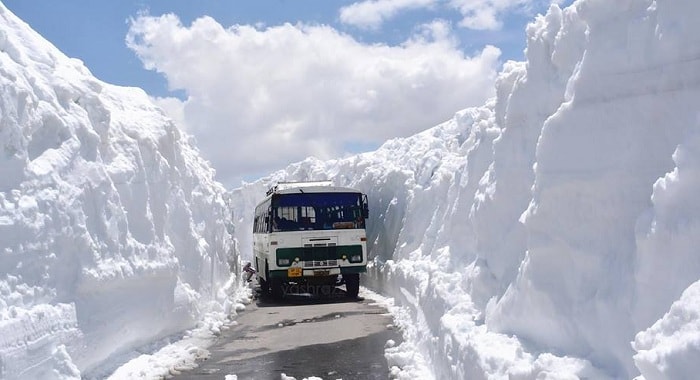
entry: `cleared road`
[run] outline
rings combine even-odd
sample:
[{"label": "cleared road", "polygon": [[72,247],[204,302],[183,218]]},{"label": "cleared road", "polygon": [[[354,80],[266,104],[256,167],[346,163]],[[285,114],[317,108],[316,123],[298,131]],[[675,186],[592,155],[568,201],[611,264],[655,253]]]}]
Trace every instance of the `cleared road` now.
[{"label": "cleared road", "polygon": [[209,349],[211,356],[194,370],[175,377],[175,379],[214,379],[223,380],[226,374],[236,374],[239,380],[254,379],[280,379],[282,373],[300,380],[306,377],[315,376],[325,379],[389,379],[389,369],[384,356],[384,345],[390,339],[399,342],[400,334],[391,328],[392,320],[385,309],[372,304],[371,300],[348,300],[343,297],[311,298],[291,295],[283,300],[256,299],[236,319],[238,324],[223,332]]}]

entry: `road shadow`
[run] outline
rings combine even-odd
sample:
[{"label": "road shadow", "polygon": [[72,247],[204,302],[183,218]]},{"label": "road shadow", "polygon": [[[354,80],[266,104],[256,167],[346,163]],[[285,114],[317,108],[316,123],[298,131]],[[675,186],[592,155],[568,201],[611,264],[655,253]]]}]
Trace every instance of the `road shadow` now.
[{"label": "road shadow", "polygon": [[225,373],[235,373],[240,380],[281,379],[282,374],[300,379],[316,376],[326,379],[383,380],[391,378],[388,364],[384,356],[384,350],[385,344],[389,339],[400,340],[400,336],[397,331],[388,330],[383,332],[356,339],[348,340],[326,344],[311,345],[267,354],[244,360],[229,360],[221,363]]},{"label": "road shadow", "polygon": [[342,286],[338,286],[328,291],[307,291],[312,288],[304,288],[296,290],[292,288],[281,297],[275,297],[268,293],[264,294],[257,283],[253,288],[253,297],[257,306],[261,308],[269,307],[292,306],[322,304],[345,303],[352,303],[365,301],[364,297],[348,297],[346,292]]}]

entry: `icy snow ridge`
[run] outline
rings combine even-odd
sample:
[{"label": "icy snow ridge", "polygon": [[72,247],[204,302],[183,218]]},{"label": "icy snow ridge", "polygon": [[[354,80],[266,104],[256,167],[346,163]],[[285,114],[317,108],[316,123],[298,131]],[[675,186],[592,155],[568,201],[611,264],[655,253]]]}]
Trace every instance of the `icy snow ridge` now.
[{"label": "icy snow ridge", "polygon": [[143,344],[192,327],[202,313],[222,308],[223,298],[218,292],[229,277],[228,259],[233,255],[231,239],[225,225],[231,217],[223,198],[224,189],[213,180],[213,171],[186,139],[140,89],[111,86],[94,78],[81,62],[66,57],[0,4],[0,378],[73,378],[100,374],[109,359],[129,352]]},{"label": "icy snow ridge", "polygon": [[[360,188],[369,194],[371,218],[367,229],[374,265],[367,280],[374,288],[394,296],[400,304],[408,306],[419,332],[409,339],[431,361],[436,378],[509,378],[513,379],[610,378],[666,378],[662,374],[699,373],[698,363],[684,359],[693,355],[695,338],[672,338],[695,333],[696,317],[679,323],[673,316],[691,309],[694,291],[679,299],[683,290],[700,279],[697,197],[700,181],[697,139],[700,122],[697,107],[700,91],[700,37],[694,22],[700,15],[700,3],[687,2],[579,0],[565,10],[554,5],[528,27],[527,63],[508,62],[498,79],[496,99],[482,107],[460,111],[454,119],[415,136],[389,141],[375,152],[326,162],[309,159],[232,192],[232,203],[241,219],[236,221],[244,257],[250,257],[250,212],[267,185],[277,180],[316,180],[330,178],[340,185]],[[669,317],[651,327],[678,300]],[[666,326],[678,330],[671,336]]]}]

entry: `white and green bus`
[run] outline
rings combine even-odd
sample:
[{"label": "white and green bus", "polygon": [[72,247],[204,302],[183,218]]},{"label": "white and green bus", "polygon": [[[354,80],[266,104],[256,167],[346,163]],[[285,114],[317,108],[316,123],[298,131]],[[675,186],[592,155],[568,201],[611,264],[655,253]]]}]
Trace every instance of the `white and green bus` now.
[{"label": "white and green bus", "polygon": [[366,272],[367,260],[365,221],[368,216],[367,196],[356,189],[333,186],[330,181],[312,182],[281,182],[269,190],[265,199],[256,206],[253,229],[255,262],[262,293],[279,297],[289,293],[310,293],[323,294],[337,290],[335,286],[345,283],[347,296],[354,298],[358,296],[360,272]]}]

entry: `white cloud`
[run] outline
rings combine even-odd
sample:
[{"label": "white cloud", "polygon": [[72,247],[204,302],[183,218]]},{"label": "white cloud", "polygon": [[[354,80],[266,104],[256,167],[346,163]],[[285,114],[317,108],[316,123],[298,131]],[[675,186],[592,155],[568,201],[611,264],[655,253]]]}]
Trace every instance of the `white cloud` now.
[{"label": "white cloud", "polygon": [[507,12],[517,9],[530,7],[536,0],[450,0],[451,6],[459,10],[463,17],[459,25],[469,29],[482,30],[499,30],[503,27],[502,18]]},{"label": "white cloud", "polygon": [[490,46],[474,57],[467,57],[456,48],[447,24],[438,22],[425,26],[420,34],[399,46],[365,45],[327,26],[284,25],[260,29],[244,24],[226,29],[210,17],[202,17],[186,28],[174,14],[159,17],[141,16],[132,21],[126,41],[148,68],[163,73],[172,89],[185,89],[188,96],[186,101],[160,99],[159,103],[195,137],[202,155],[213,163],[222,182],[232,186],[237,179],[266,173],[312,155],[324,159],[343,156],[349,146],[377,146],[389,138],[410,135],[450,118],[455,111],[468,106],[479,105],[492,95],[500,51]]},{"label": "white cloud", "polygon": [[157,105],[178,125],[182,126],[186,126],[185,115],[183,104],[181,100],[177,98],[171,97],[151,97],[151,101]]},{"label": "white cloud", "polygon": [[437,0],[366,0],[341,8],[340,13],[340,19],[343,23],[356,26],[361,28],[374,29],[379,28],[384,21],[393,18],[398,12],[408,9],[417,9],[429,7],[435,4]]}]

